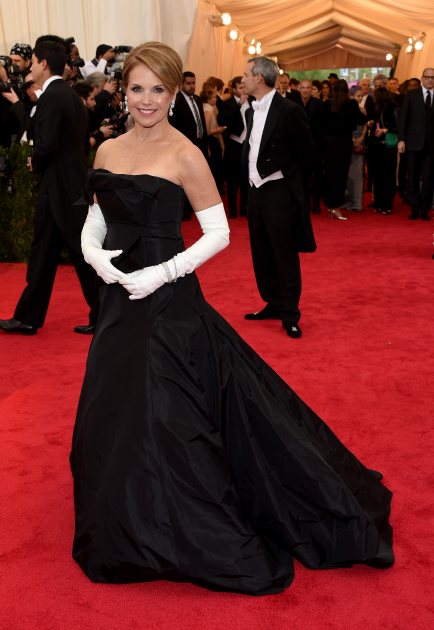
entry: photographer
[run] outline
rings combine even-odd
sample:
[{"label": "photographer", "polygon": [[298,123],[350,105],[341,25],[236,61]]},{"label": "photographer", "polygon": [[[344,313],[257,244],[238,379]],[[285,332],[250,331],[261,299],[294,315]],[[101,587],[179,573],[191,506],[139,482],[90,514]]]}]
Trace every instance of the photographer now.
[{"label": "photographer", "polygon": [[111,45],[101,44],[96,48],[95,58],[85,63],[81,70],[81,73],[84,79],[86,79],[95,72],[107,73],[107,69],[114,61],[116,54],[115,50]]},{"label": "photographer", "polygon": [[74,89],[80,97],[82,102],[86,109],[88,116],[88,132],[86,140],[86,155],[89,155],[91,149],[98,147],[102,142],[113,135],[114,127],[110,124],[108,120],[104,121],[99,128],[94,128],[92,114],[95,107],[95,92],[96,88],[91,85],[86,81],[81,81],[76,83]]},{"label": "photographer", "polygon": [[32,56],[32,48],[29,44],[17,43],[11,48],[9,55],[11,59],[13,65],[17,69],[14,71],[18,74],[21,74],[22,78],[25,78],[30,71],[31,62]]},{"label": "photographer", "polygon": [[65,41],[67,56],[67,65],[69,68],[69,76],[68,81],[72,86],[79,81],[83,80],[84,77],[81,71],[85,64],[85,62],[80,56],[79,50],[73,38],[71,37]]},{"label": "photographer", "polygon": [[16,143],[28,138],[23,138],[24,133],[28,131],[31,125],[32,117],[35,111],[36,105],[38,98],[37,87],[33,79],[33,75],[30,71],[26,76],[26,80],[19,90],[18,95],[11,86],[9,92],[2,92],[2,96],[10,103],[9,114],[12,114],[18,122],[18,127],[16,135]]},{"label": "photographer", "polygon": [[0,101],[0,145],[6,147],[10,146],[14,139],[19,140],[23,132],[28,128],[29,116],[34,103],[27,90],[30,85],[27,79],[31,63],[32,49],[28,44],[17,43],[10,49],[10,56],[0,56],[0,90],[2,97]]}]

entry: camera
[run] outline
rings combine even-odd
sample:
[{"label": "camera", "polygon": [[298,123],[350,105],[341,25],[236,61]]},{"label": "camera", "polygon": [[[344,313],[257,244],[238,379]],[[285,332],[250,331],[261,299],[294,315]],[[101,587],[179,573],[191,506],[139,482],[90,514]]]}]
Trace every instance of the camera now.
[{"label": "camera", "polygon": [[21,98],[20,92],[21,93],[25,84],[24,76],[19,66],[12,63],[11,57],[4,55],[0,55],[0,66],[4,67],[8,75],[8,81],[0,81],[0,92],[10,92],[12,87],[17,94]]},{"label": "camera", "polygon": [[113,49],[116,54],[127,53],[128,53],[132,50],[132,46],[121,45],[119,46],[115,46]]},{"label": "camera", "polygon": [[108,74],[110,81],[120,81],[122,78],[122,70],[119,68],[112,68]]},{"label": "camera", "polygon": [[125,123],[127,118],[129,114],[128,112],[123,112],[119,111],[114,114],[102,124],[109,126],[113,126],[113,133],[112,138],[115,138],[125,133]]},{"label": "camera", "polygon": [[85,62],[83,58],[79,57],[75,59],[67,59],[67,64],[70,68],[79,67],[83,67],[85,64]]}]

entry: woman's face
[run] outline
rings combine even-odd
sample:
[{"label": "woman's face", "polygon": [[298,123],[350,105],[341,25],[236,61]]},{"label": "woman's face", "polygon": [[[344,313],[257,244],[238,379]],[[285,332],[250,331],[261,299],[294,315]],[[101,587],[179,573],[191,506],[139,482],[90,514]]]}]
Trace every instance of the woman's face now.
[{"label": "woman's face", "polygon": [[330,94],[330,89],[328,85],[329,84],[324,84],[323,83],[321,93],[322,91],[322,97],[325,99],[329,98]]},{"label": "woman's face", "polygon": [[207,101],[210,105],[214,107],[216,105],[217,99],[217,90],[216,88],[214,92],[207,100]]},{"label": "woman's face", "polygon": [[312,97],[316,98],[320,98],[320,93],[318,87],[316,85],[312,85]]},{"label": "woman's face", "polygon": [[354,94],[353,98],[360,104],[362,100],[363,96],[362,90],[357,90]]},{"label": "woman's face", "polygon": [[126,93],[128,100],[128,108],[135,122],[143,127],[152,127],[164,120],[167,120],[168,111],[170,102],[174,96],[164,85],[160,79],[144,64],[140,64],[130,71]]}]

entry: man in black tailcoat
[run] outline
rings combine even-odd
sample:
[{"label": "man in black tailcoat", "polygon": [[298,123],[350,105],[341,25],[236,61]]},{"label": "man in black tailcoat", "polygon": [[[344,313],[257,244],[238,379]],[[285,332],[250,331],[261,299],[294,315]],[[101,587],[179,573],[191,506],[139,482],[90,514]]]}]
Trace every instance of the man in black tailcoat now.
[{"label": "man in black tailcoat", "polygon": [[254,270],[259,291],[266,305],[261,311],[244,315],[248,320],[281,319],[284,328],[290,337],[300,337],[302,333],[298,323],[300,318],[299,301],[301,293],[301,279],[299,251],[314,251],[316,246],[310,221],[306,192],[310,177],[314,147],[306,115],[300,106],[278,94],[274,88],[278,69],[274,61],[266,57],[257,57],[247,62],[243,78],[246,93],[257,98],[246,112],[247,134],[243,152],[243,167],[249,182],[247,212]]},{"label": "man in black tailcoat", "polygon": [[74,331],[84,333],[93,333],[98,313],[98,300],[96,275],[91,267],[85,263],[81,252],[80,237],[88,209],[83,200],[87,167],[85,157],[85,141],[87,130],[87,115],[79,97],[63,80],[62,75],[66,62],[66,50],[63,42],[46,40],[36,44],[32,58],[32,73],[34,81],[43,89],[38,101],[34,118],[34,149],[29,166],[39,179],[34,234],[27,269],[27,284],[17,304],[13,319],[0,320],[0,328],[8,333],[35,334],[44,323],[61,251],[62,245],[66,244],[81,285],[84,296],[90,308],[89,325],[77,326]]},{"label": "man in black tailcoat", "polygon": [[434,182],[434,144],[433,140],[434,130],[434,68],[427,68],[423,71],[422,80],[422,86],[416,89],[408,91],[403,101],[398,122],[398,152],[407,154],[408,163],[407,172],[408,200],[411,206],[411,212],[409,219],[415,219],[420,218],[425,220],[429,218],[428,214],[432,206]]}]

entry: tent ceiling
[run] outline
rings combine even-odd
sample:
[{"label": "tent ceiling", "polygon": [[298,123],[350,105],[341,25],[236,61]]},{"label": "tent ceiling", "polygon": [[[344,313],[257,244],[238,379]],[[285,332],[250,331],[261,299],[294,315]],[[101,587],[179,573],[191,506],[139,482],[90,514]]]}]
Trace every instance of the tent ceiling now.
[{"label": "tent ceiling", "polygon": [[412,3],[400,0],[225,0],[214,4],[219,12],[230,12],[234,24],[248,37],[261,42],[264,54],[277,56],[280,66],[290,69],[300,69],[354,66],[385,66],[385,52],[394,52],[410,37],[434,29],[433,0],[412,0]]}]

